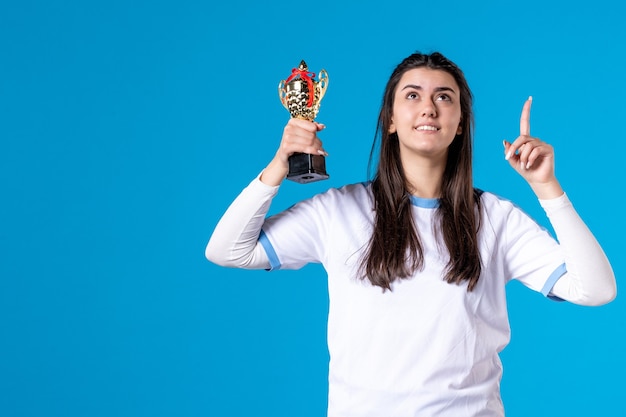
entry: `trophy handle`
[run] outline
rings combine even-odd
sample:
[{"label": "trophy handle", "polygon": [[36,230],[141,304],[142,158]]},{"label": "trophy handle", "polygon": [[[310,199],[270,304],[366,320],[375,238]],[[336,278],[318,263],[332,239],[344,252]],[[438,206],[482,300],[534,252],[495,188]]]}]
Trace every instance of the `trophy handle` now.
[{"label": "trophy handle", "polygon": [[319,93],[319,97],[318,102],[321,101],[324,96],[326,92],[329,80],[328,74],[325,69],[321,69],[318,74],[319,78],[316,86],[317,86]]},{"label": "trophy handle", "polygon": [[285,108],[285,109],[289,110],[288,104],[286,98],[287,95],[285,87],[285,80],[281,80],[278,86],[278,90],[279,98],[282,104]]}]

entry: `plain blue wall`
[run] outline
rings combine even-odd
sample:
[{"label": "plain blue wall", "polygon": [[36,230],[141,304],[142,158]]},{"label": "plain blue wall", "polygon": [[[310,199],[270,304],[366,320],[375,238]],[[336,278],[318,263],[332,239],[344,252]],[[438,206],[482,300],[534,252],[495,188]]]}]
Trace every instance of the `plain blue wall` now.
[{"label": "plain blue wall", "polygon": [[[625,175],[623,157],[625,28],[616,1],[602,0],[589,3],[530,1],[366,2],[358,1],[284,2],[118,1],[23,1],[0,5],[0,251],[0,416],[324,416],[326,405],[328,355],[325,344],[327,301],[324,270],[315,265],[296,272],[251,272],[222,269],[203,259],[205,243],[226,206],[272,157],[289,115],[278,101],[277,84],[304,58],[313,72],[325,67],[331,79],[318,119],[329,127],[323,132],[331,180],[311,185],[285,184],[271,209],[276,211],[328,187],[363,180],[381,94],[389,73],[403,57],[415,51],[441,51],[463,67],[476,98],[476,185],[516,201],[543,224],[547,222],[529,188],[503,161],[501,141],[517,137],[521,107],[527,95],[533,95],[532,133],[556,146],[558,178],[610,257],[619,281],[624,272],[623,247],[624,217],[619,206]],[[626,306],[622,297],[600,309],[550,302],[517,284],[509,285],[512,342],[502,355],[505,367],[502,390],[509,417],[616,415],[622,408]]]}]

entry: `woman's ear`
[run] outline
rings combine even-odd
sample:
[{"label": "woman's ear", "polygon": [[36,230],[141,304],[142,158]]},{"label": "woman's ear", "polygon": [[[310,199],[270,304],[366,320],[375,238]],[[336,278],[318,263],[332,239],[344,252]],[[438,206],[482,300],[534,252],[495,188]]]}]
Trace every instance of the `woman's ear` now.
[{"label": "woman's ear", "polygon": [[388,134],[389,133],[391,134],[396,133],[397,130],[393,122],[393,120],[392,120],[388,130]]},{"label": "woman's ear", "polygon": [[459,124],[457,128],[456,134],[458,135],[462,134],[463,130],[462,125],[463,119],[461,116],[461,121],[460,119]]}]

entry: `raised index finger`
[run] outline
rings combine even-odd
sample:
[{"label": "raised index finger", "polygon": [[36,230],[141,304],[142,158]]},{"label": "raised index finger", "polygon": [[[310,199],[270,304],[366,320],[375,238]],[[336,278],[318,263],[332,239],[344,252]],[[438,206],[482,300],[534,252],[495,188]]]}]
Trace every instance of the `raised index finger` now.
[{"label": "raised index finger", "polygon": [[532,103],[532,96],[530,96],[524,104],[521,115],[520,122],[520,136],[530,136],[530,111]]}]

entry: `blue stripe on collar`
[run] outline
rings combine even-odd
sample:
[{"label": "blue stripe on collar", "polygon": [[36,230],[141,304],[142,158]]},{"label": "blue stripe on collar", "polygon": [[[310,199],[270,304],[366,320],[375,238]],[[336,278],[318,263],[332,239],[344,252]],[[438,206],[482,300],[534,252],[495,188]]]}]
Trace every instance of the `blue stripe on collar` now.
[{"label": "blue stripe on collar", "polygon": [[412,205],[422,208],[426,208],[431,209],[438,208],[440,203],[438,198],[423,198],[410,195],[410,197]]}]

